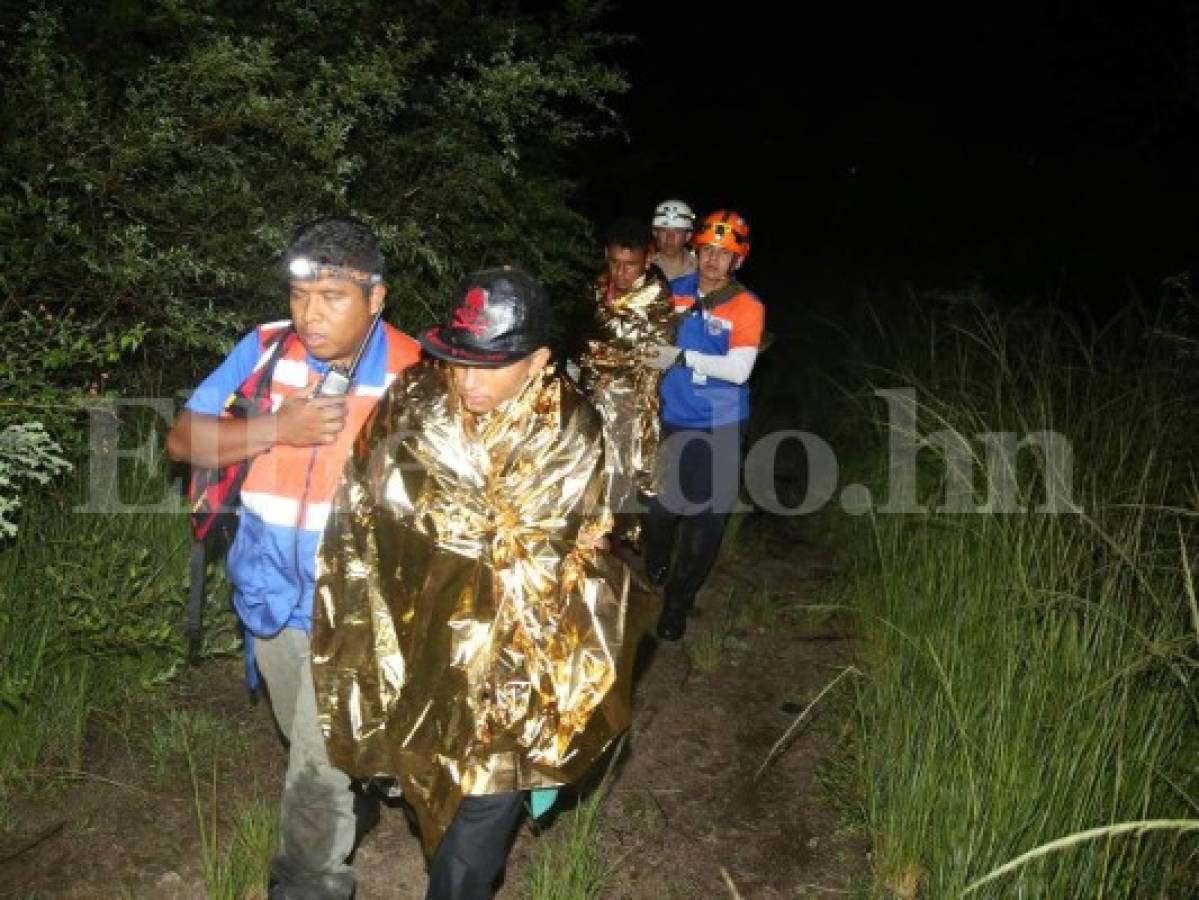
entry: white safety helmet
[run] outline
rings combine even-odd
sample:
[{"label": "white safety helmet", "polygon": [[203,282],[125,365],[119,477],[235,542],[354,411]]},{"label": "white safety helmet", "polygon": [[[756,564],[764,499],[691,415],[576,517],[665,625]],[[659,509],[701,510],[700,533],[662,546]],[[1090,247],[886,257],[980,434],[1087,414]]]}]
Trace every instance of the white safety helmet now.
[{"label": "white safety helmet", "polygon": [[680,200],[665,200],[656,207],[652,221],[652,228],[675,228],[684,229],[689,231],[693,229],[695,218],[695,214],[687,203]]}]

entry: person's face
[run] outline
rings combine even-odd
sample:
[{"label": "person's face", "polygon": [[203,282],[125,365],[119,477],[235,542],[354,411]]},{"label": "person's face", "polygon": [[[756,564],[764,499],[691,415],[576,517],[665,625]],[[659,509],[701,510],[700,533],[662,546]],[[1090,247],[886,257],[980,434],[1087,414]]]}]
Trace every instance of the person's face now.
[{"label": "person's face", "polygon": [[647,268],[647,248],[630,248],[614,244],[608,246],[605,253],[607,269],[611,283],[617,292],[627,292]]},{"label": "person's face", "polygon": [[531,378],[539,373],[549,361],[550,351],[546,348],[540,348],[529,356],[500,368],[449,364],[449,371],[453,390],[468,411],[478,414],[488,414],[505,402],[517,396]]},{"label": "person's face", "polygon": [[665,257],[676,257],[682,252],[691,234],[691,230],[678,228],[655,228],[654,232],[655,242],[658,249]]},{"label": "person's face", "polygon": [[368,288],[350,280],[326,278],[321,280],[291,282],[289,300],[292,319],[302,342],[313,357],[332,363],[348,364],[368,331],[373,317],[381,309],[386,291],[382,284]]},{"label": "person's face", "polygon": [[728,281],[732,273],[736,270],[739,259],[734,252],[715,244],[703,244],[698,248],[697,261],[702,285],[709,290],[721,286]]}]

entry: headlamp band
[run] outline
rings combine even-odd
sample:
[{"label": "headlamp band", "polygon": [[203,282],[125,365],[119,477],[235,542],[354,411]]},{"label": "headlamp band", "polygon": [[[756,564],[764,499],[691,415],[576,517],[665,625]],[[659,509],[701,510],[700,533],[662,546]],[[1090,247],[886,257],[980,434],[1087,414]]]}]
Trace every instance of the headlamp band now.
[{"label": "headlamp band", "polygon": [[357,268],[323,263],[302,256],[292,258],[288,265],[290,280],[312,281],[330,278],[348,280],[365,285],[376,285],[382,282],[381,274],[368,272]]}]

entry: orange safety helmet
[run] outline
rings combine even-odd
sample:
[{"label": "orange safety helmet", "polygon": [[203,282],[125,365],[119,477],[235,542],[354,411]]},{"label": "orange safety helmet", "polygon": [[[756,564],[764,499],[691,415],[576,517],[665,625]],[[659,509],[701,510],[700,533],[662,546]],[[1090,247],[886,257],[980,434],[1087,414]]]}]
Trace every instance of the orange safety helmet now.
[{"label": "orange safety helmet", "polygon": [[721,209],[707,215],[696,229],[692,239],[695,246],[714,244],[729,250],[736,254],[743,262],[750,250],[749,227],[743,217],[735,211]]}]

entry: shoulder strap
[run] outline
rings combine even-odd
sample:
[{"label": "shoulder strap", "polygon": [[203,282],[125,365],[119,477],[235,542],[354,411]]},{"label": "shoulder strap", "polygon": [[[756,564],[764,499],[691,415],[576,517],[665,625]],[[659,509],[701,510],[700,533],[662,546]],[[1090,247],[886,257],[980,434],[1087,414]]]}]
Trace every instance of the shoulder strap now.
[{"label": "shoulder strap", "polygon": [[269,354],[264,364],[257,367],[238,389],[237,393],[248,399],[260,400],[268,395],[274,372],[280,358],[298,337],[293,325],[289,325],[266,336],[263,341],[264,355]]},{"label": "shoulder strap", "polygon": [[[191,523],[194,535],[190,558],[189,594],[185,608],[185,625],[189,648],[189,659],[193,664],[199,661],[202,649],[203,611],[206,598],[207,564],[210,555],[216,555],[218,551],[213,543],[221,544],[219,552],[223,552],[231,541],[236,519],[229,507],[235,501],[249,464],[249,459],[218,469],[193,468],[190,489],[192,504]],[[232,415],[250,416],[267,397],[277,363],[294,339],[298,339],[293,326],[289,325],[266,336],[263,341],[264,353],[269,352],[269,356],[235,392],[227,408]]]},{"label": "shoulder strap", "polygon": [[708,294],[703,297],[704,306],[709,310],[713,309],[716,306],[731,299],[745,291],[745,287],[733,278],[728,283],[719,289]]}]

